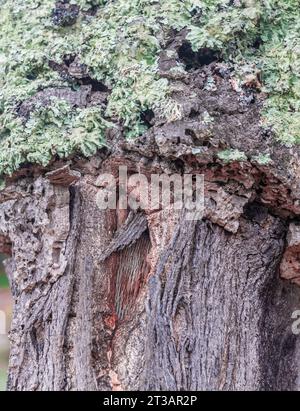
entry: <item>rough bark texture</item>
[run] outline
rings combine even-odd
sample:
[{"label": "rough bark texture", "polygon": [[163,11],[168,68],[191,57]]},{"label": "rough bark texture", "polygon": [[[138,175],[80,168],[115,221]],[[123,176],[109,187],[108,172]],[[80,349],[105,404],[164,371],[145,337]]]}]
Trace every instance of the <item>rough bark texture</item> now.
[{"label": "rough bark texture", "polygon": [[[14,314],[11,332],[11,349],[8,390],[200,390],[300,390],[300,340],[291,332],[291,314],[300,307],[300,290],[298,286],[280,278],[290,279],[299,284],[299,236],[297,222],[300,214],[299,195],[299,150],[283,148],[264,136],[257,125],[259,102],[248,106],[226,80],[217,77],[218,90],[210,93],[203,88],[203,79],[211,68],[195,71],[182,83],[177,98],[185,100],[185,119],[169,124],[155,123],[143,138],[132,143],[124,142],[118,130],[107,134],[111,147],[88,160],[74,158],[67,162],[54,161],[47,168],[26,166],[7,181],[7,186],[0,194],[0,250],[11,256],[6,263],[14,300]],[[100,210],[97,205],[97,194],[103,189],[96,181],[102,172],[117,174],[119,165],[127,165],[129,173],[186,173],[203,174],[205,178],[205,209],[202,221],[187,221],[184,214],[177,212],[172,208],[134,212],[130,210]],[[223,163],[216,158],[216,151],[228,147],[251,153],[258,149],[270,149],[274,163],[264,166],[252,161]],[[200,119],[206,109],[219,118],[209,129]],[[22,108],[26,116],[35,103],[34,99]],[[72,94],[69,99],[82,97]]]},{"label": "rough bark texture", "polygon": [[[218,390],[299,389],[299,340],[291,331],[291,314],[300,305],[300,289],[279,278],[279,268],[283,253],[291,253],[291,246],[286,246],[287,221],[270,214],[266,207],[253,202],[242,208],[245,197],[230,196],[233,212],[228,214],[217,207],[227,207],[229,202],[210,202],[220,194],[224,198],[223,188],[210,181],[206,183],[206,218],[202,221],[186,221],[185,216],[171,209],[127,214],[120,217],[117,211],[100,211],[96,204],[97,194],[96,177],[103,170],[113,170],[120,160],[110,157],[108,162],[94,159],[72,171],[64,167],[37,177],[28,177],[7,189],[0,207],[0,227],[4,249],[13,255],[6,265],[15,302],[11,338],[12,344],[8,390],[126,390],[143,389],[166,390],[214,389]],[[229,220],[233,232],[224,229]],[[128,162],[133,172],[136,165]],[[99,167],[93,169],[93,160]]]}]

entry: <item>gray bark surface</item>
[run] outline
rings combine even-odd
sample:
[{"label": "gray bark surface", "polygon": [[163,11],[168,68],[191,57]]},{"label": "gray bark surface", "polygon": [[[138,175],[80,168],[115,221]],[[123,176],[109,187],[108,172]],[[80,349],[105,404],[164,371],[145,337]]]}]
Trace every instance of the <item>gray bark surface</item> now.
[{"label": "gray bark surface", "polygon": [[[8,255],[6,266],[14,301],[8,386],[9,390],[238,390],[300,390],[300,340],[292,332],[292,312],[300,308],[300,230],[298,224],[300,213],[299,169],[300,150],[280,146],[259,127],[259,99],[247,104],[226,78],[221,77],[213,64],[187,74],[180,82],[176,98],[185,107],[184,118],[169,124],[155,118],[144,136],[132,142],[125,141],[120,124],[107,132],[107,147],[88,160],[76,156],[64,161],[55,159],[46,167],[26,165],[6,180],[6,188],[0,192],[0,251]],[[103,188],[97,182],[99,175],[110,172],[117,177],[119,165],[128,167],[129,175],[139,172],[149,176],[153,173],[204,174],[205,202],[204,215],[202,221],[188,221],[172,208],[134,212],[130,210],[99,210],[96,197]],[[244,152],[247,160],[223,163],[216,154],[225,147]],[[25,117],[40,99],[46,103],[52,94],[64,92],[51,89],[48,94],[41,92],[21,107]],[[86,88],[65,95],[72,104],[79,105],[86,97]],[[267,151],[273,161],[267,165],[257,164],[252,155]],[[205,90],[205,78],[216,76],[216,91]],[[218,120],[209,125],[202,121],[207,111]],[[174,85],[179,81],[169,76]]]},{"label": "gray bark surface", "polygon": [[[279,271],[285,254],[293,252],[286,241],[288,222],[282,217],[272,215],[267,207],[250,201],[253,196],[243,194],[243,184],[239,183],[239,195],[230,193],[226,202],[224,187],[211,179],[205,183],[206,199],[205,215],[203,221],[186,221],[184,213],[180,214],[171,208],[152,212],[126,213],[120,216],[116,210],[101,211],[97,205],[97,177],[102,171],[113,170],[120,164],[120,158],[110,157],[104,161],[98,158],[76,165],[73,170],[55,164],[54,171],[12,182],[2,195],[0,207],[1,246],[11,255],[6,264],[14,300],[14,316],[10,335],[11,347],[8,390],[286,390],[299,389],[299,339],[291,332],[291,314],[300,306],[300,288],[280,278]],[[137,165],[129,161],[128,165],[132,172]],[[235,178],[237,183],[240,175],[238,171]]]}]

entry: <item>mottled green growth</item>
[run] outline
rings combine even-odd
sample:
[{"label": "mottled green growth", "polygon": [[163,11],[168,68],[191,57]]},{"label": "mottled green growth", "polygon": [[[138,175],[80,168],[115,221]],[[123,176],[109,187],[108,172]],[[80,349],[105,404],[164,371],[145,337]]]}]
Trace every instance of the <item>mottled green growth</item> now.
[{"label": "mottled green growth", "polygon": [[[141,113],[148,108],[154,110],[156,115],[169,122],[181,118],[183,112],[177,102],[173,100],[167,79],[158,77],[158,58],[161,51],[165,47],[171,28],[178,30],[186,27],[188,31],[187,37],[195,51],[204,47],[219,51],[221,55],[235,70],[235,75],[242,86],[252,76],[259,76],[262,86],[262,91],[267,93],[263,121],[264,125],[273,127],[278,139],[288,144],[300,143],[300,107],[299,103],[300,85],[300,61],[299,57],[300,9],[298,0],[237,0],[233,1],[199,0],[69,0],[80,8],[76,21],[68,27],[55,25],[52,20],[55,0],[0,0],[0,139],[1,143],[0,164],[0,174],[12,173],[24,162],[47,164],[54,155],[65,157],[77,151],[89,156],[105,143],[104,132],[111,124],[112,119],[122,125],[128,138],[133,138],[143,133],[146,127],[141,118]],[[78,56],[80,63],[86,65],[90,77],[105,84],[111,91],[106,108],[95,107],[79,108],[70,107],[65,101],[54,99],[48,107],[35,107],[28,121],[19,118],[16,112],[21,103],[45,87],[66,86],[76,88],[76,82],[62,77],[48,65],[50,61],[62,64],[67,56]]]},{"label": "mottled green growth", "polygon": [[236,149],[227,149],[229,150],[225,150],[218,153],[218,158],[219,158],[225,162],[238,161],[245,161],[247,160],[247,156],[242,152]]},{"label": "mottled green growth", "polygon": [[253,160],[257,162],[258,164],[263,165],[267,165],[271,163],[272,161],[272,159],[271,159],[269,154],[260,154],[260,155],[253,157]]}]

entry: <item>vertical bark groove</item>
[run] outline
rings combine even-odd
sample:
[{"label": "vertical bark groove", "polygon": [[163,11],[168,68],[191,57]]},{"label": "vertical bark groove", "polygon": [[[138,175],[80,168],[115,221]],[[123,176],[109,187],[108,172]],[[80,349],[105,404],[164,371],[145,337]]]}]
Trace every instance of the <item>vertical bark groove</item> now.
[{"label": "vertical bark groove", "polygon": [[[237,235],[230,234],[206,221],[197,224],[181,222],[169,250],[162,256],[151,284],[149,296],[149,328],[147,352],[146,382],[143,388],[158,390],[164,389],[173,390],[247,390],[299,388],[295,376],[300,374],[297,360],[299,353],[299,344],[289,327],[292,310],[299,301],[300,294],[298,290],[283,284],[278,275],[278,265],[283,251],[285,228],[279,220],[268,215],[263,228],[246,220],[242,220],[242,231]],[[286,341],[290,341],[289,349],[285,350],[279,347],[286,345]],[[287,295],[283,297],[284,289]]]},{"label": "vertical bark groove", "polygon": [[[291,329],[291,313],[300,306],[300,289],[279,278],[279,266],[285,247],[286,223],[278,217],[272,216],[265,207],[238,207],[236,224],[232,216],[233,207],[221,215],[220,226],[209,220],[209,213],[203,221],[189,221],[172,208],[136,214],[127,210],[128,217],[122,228],[118,226],[118,216],[115,210],[99,210],[96,199],[99,188],[91,182],[91,176],[81,177],[74,185],[62,184],[54,172],[55,181],[41,177],[24,180],[18,190],[18,195],[0,204],[0,230],[3,247],[11,246],[12,257],[8,263],[15,306],[10,338],[12,343],[8,389],[13,390],[224,390],[299,389],[300,346]],[[231,223],[232,233],[225,230],[227,216]],[[68,172],[68,182],[75,183]]]}]

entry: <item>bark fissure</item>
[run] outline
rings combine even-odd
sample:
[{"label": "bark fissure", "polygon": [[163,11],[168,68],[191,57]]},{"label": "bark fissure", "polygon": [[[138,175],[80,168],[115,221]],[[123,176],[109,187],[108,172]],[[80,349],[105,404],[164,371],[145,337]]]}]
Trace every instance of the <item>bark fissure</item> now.
[{"label": "bark fissure", "polygon": [[[300,304],[300,290],[278,276],[299,284],[299,232],[297,222],[300,216],[299,189],[299,153],[277,145],[263,134],[257,123],[259,104],[241,105],[240,97],[228,80],[217,74],[218,67],[213,64],[190,72],[175,93],[178,101],[184,101],[185,111],[181,120],[165,123],[153,116],[149,130],[136,141],[124,141],[120,127],[107,132],[109,147],[87,160],[75,156],[65,161],[54,160],[46,167],[27,165],[6,180],[7,187],[0,192],[0,250],[12,256],[6,263],[15,304],[11,335],[12,344],[8,388],[12,390],[29,390],[183,389],[299,389],[299,342],[291,333],[291,314]],[[188,221],[172,207],[155,210],[100,210],[97,204],[97,196],[103,189],[97,180],[100,174],[110,172],[118,179],[118,166],[127,166],[129,175],[140,172],[148,178],[153,174],[204,174],[205,203],[203,221]],[[247,161],[224,163],[218,157],[219,150],[229,148],[246,152]],[[270,152],[273,161],[266,166],[252,159],[257,149]],[[50,99],[51,90],[42,91],[23,107],[24,115],[29,114],[37,99]],[[209,75],[216,78],[216,92],[205,90],[204,84]],[[72,104],[79,104],[85,85],[77,93],[65,94]],[[202,120],[206,111],[217,120],[208,125]]]},{"label": "bark fissure", "polygon": [[[13,390],[94,390],[113,389],[192,390],[212,389],[219,390],[298,389],[299,361],[299,342],[292,334],[290,316],[300,302],[299,289],[280,279],[279,273],[289,252],[297,251],[297,228],[287,230],[287,222],[259,203],[256,198],[237,185],[218,186],[219,173],[205,181],[206,209],[203,221],[189,221],[173,208],[142,212],[126,211],[127,219],[120,219],[116,210],[100,210],[97,205],[98,185],[91,182],[101,172],[77,174],[75,180],[66,168],[49,176],[67,176],[50,181],[48,176],[25,180],[18,196],[0,203],[0,226],[3,248],[12,250],[10,277],[15,304],[11,336],[12,345],[8,389]],[[227,213],[225,204],[231,204]]]},{"label": "bark fissure", "polygon": [[[238,389],[285,389],[296,383],[295,376],[299,370],[297,360],[299,345],[287,326],[289,318],[295,303],[299,300],[299,291],[291,288],[279,280],[277,271],[284,244],[284,228],[281,222],[269,216],[264,227],[257,227],[247,220],[242,221],[242,231],[237,235],[227,234],[217,226],[213,228],[206,222],[198,223],[193,237],[193,230],[185,224],[179,224],[181,234],[177,235],[166,255],[158,266],[155,276],[151,282],[149,297],[149,344],[147,348],[148,359],[146,371],[147,381],[143,388],[156,390],[223,389],[227,390]],[[267,366],[274,360],[274,350],[280,337],[291,339],[294,343],[289,352],[276,352],[277,369],[267,370]],[[286,287],[291,294],[291,301],[280,299]],[[188,263],[191,256],[194,263]],[[180,331],[176,330],[176,324],[180,327]],[[171,259],[169,265],[165,259]],[[251,249],[256,252],[248,254]],[[284,324],[286,329],[282,334]],[[193,251],[193,244],[197,245]],[[285,367],[291,367],[290,371]]]}]

